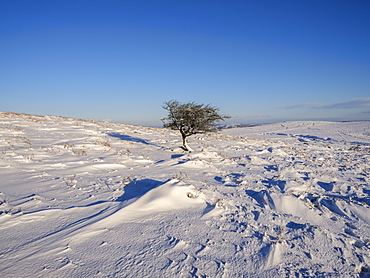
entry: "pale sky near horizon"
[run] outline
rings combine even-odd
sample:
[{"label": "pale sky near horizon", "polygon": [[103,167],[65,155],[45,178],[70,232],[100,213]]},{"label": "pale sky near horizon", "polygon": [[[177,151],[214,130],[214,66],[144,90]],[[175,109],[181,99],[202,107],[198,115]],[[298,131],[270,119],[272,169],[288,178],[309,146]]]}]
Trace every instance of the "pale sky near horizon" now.
[{"label": "pale sky near horizon", "polygon": [[307,1],[187,0],[181,1],[159,0],[55,0],[51,1],[1,0],[0,8],[0,111],[60,116],[148,125],[159,125],[166,112],[162,107],[163,102],[174,99],[184,102],[210,103],[220,108],[221,113],[233,116],[227,122],[242,123],[271,122],[281,120],[370,120],[370,1],[314,0]]}]

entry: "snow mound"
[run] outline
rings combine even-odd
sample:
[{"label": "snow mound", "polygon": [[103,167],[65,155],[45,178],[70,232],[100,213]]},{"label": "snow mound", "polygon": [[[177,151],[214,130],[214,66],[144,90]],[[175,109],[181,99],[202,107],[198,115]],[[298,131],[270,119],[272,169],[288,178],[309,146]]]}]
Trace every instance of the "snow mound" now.
[{"label": "snow mound", "polygon": [[157,187],[151,190],[135,201],[119,210],[113,214],[89,226],[86,230],[79,233],[72,238],[71,242],[76,243],[80,243],[90,238],[90,236],[95,236],[125,222],[135,221],[141,221],[151,219],[151,215],[155,216],[163,212],[182,209],[186,209],[198,205],[206,203],[194,186],[175,179],[172,179]]},{"label": "snow mound", "polygon": [[123,208],[113,215],[102,221],[109,223],[115,223],[134,219],[149,215],[177,209],[183,209],[205,203],[204,199],[202,198],[193,185],[188,185],[181,181],[173,179],[166,182],[158,187],[151,190],[134,202]]}]

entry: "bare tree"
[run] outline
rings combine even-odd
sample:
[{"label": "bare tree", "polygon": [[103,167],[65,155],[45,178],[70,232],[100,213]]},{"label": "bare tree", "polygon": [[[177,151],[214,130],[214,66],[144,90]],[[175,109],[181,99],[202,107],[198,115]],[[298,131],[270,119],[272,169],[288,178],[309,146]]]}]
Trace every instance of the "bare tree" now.
[{"label": "bare tree", "polygon": [[164,103],[163,108],[169,112],[168,116],[162,119],[165,128],[169,128],[173,130],[179,130],[182,136],[183,146],[185,150],[189,151],[192,150],[188,147],[186,139],[189,136],[196,134],[210,132],[214,132],[218,131],[216,124],[220,121],[224,120],[230,116],[224,116],[219,114],[219,108],[211,106],[210,104],[206,105],[202,104],[197,104],[193,102],[185,103],[183,104],[175,100],[172,100]]}]

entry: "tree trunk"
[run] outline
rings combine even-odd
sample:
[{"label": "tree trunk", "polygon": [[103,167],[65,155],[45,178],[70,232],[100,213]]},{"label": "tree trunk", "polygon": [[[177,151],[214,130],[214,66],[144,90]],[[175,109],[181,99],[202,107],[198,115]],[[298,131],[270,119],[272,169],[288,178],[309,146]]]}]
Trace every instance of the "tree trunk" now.
[{"label": "tree trunk", "polygon": [[186,151],[192,151],[192,150],[187,144],[187,139],[186,141],[187,136],[186,135],[182,133],[182,136],[183,146]]}]

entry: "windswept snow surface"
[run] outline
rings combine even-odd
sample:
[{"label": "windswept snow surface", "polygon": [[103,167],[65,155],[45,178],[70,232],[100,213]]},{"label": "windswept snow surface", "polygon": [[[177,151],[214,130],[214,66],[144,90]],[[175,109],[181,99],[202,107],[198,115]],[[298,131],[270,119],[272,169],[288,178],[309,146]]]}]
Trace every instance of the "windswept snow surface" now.
[{"label": "windswept snow surface", "polygon": [[0,113],[0,277],[369,277],[370,271],[370,122],[292,122],[224,130],[217,134],[190,137],[189,143],[195,151],[188,153],[181,150],[180,134],[169,130],[111,123],[105,123],[58,117]]}]

